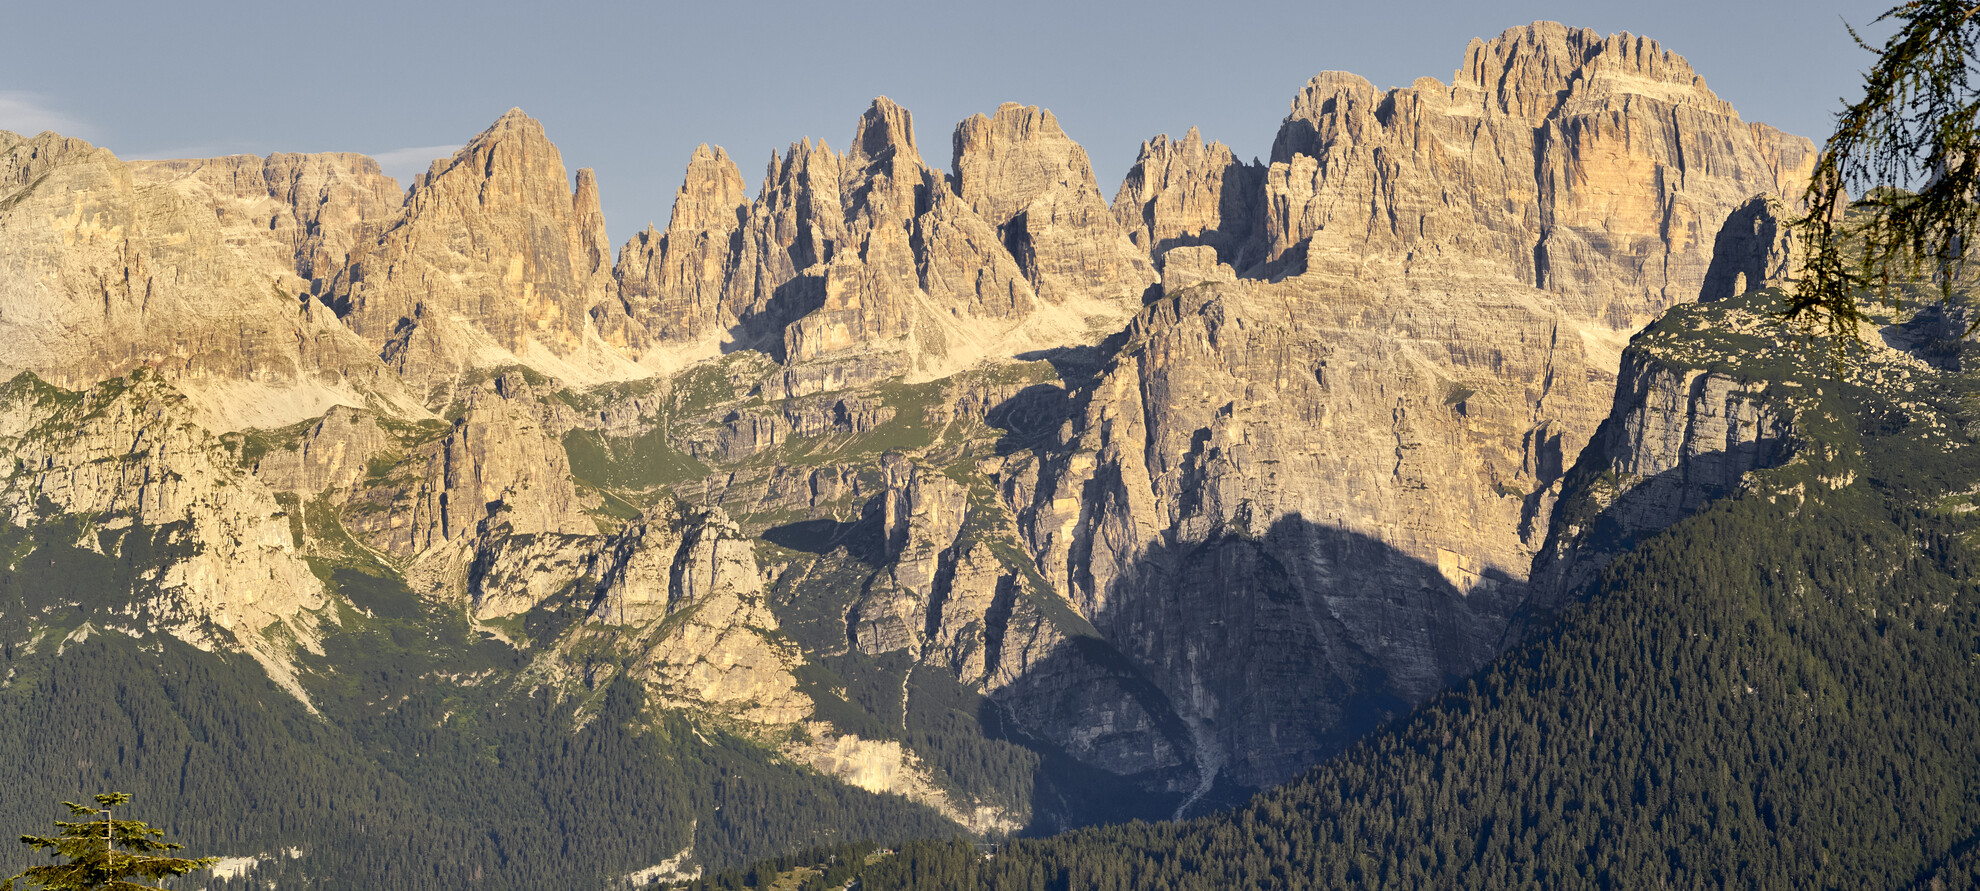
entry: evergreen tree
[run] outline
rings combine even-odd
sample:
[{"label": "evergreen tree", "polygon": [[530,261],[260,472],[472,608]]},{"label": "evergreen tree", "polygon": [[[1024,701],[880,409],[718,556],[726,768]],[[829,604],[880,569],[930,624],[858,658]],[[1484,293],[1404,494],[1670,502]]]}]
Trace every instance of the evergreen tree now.
[{"label": "evergreen tree", "polygon": [[159,854],[182,849],[182,845],[162,841],[163,832],[141,821],[113,819],[111,809],[129,803],[129,794],[110,793],[94,796],[99,808],[63,801],[76,818],[101,815],[101,819],[55,822],[61,833],[55,837],[21,836],[21,842],[38,851],[44,851],[67,862],[29,868],[0,884],[0,891],[14,891],[17,879],[50,891],[146,891],[157,887],[127,880],[134,878],[158,879],[182,875],[212,866],[219,858],[186,859]]},{"label": "evergreen tree", "polygon": [[[1980,55],[1980,5],[1968,0],[1911,0],[1887,11],[1875,21],[1894,20],[1900,24],[1865,77],[1865,96],[1838,113],[1835,131],[1827,138],[1806,195],[1809,211],[1793,225],[1806,244],[1803,274],[1787,298],[1787,315],[1819,319],[1828,334],[1854,341],[1862,315],[1857,297],[1871,288],[1888,304],[1896,306],[1904,283],[1937,280],[1946,299],[1965,262],[1966,247],[1980,231],[1980,204],[1972,200],[1980,186],[1980,88],[1973,65]],[[1864,197],[1843,214],[1850,190],[1858,190]],[[1859,45],[1870,48],[1852,29]]]}]

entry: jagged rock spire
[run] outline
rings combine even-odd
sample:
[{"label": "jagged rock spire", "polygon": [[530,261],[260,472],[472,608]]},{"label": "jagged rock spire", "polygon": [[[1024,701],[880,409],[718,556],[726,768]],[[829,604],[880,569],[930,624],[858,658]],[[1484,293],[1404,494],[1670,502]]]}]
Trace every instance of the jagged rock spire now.
[{"label": "jagged rock spire", "polygon": [[722,333],[736,322],[734,313],[725,309],[722,299],[736,253],[735,242],[748,200],[742,175],[724,150],[701,144],[692,155],[665,234],[650,227],[624,244],[614,276],[633,328],[646,336],[634,346],[691,344]]},{"label": "jagged rock spire", "polygon": [[990,118],[979,114],[960,123],[955,130],[953,167],[956,192],[974,212],[999,229],[1005,243],[1040,296],[1049,301],[1137,299],[1143,289],[1156,279],[1146,253],[1134,247],[1105,204],[1084,149],[1071,140],[1048,110],[1006,102]]},{"label": "jagged rock spire", "polygon": [[610,251],[598,205],[598,186],[589,169],[579,171],[574,189],[558,150],[547,140],[540,122],[513,108],[448,159],[436,162],[411,191],[399,221],[337,278],[332,299],[352,329],[381,347],[381,352],[408,377],[446,376],[481,352],[478,343],[490,343],[525,360],[541,352],[551,362],[573,356],[584,349],[594,307],[607,317],[616,309],[609,267]]}]

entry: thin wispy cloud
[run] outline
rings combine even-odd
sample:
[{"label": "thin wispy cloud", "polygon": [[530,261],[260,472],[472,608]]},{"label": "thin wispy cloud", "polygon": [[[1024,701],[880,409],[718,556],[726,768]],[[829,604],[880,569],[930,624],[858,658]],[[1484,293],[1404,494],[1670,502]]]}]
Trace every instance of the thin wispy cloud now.
[{"label": "thin wispy cloud", "polygon": [[43,94],[25,91],[0,90],[0,130],[9,130],[29,137],[45,130],[52,130],[67,136],[83,138],[90,128],[81,120],[56,108],[50,97]]},{"label": "thin wispy cloud", "polygon": [[402,186],[409,185],[412,179],[426,171],[433,160],[451,156],[463,146],[462,144],[402,148],[371,154],[372,158],[377,161],[384,173],[397,179]]}]

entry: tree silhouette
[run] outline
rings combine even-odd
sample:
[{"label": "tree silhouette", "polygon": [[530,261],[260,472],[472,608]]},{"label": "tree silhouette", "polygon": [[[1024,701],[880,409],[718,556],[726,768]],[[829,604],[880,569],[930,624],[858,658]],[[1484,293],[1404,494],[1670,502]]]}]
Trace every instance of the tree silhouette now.
[{"label": "tree silhouette", "polygon": [[95,795],[96,807],[62,801],[77,818],[101,815],[101,819],[72,822],[54,821],[60,832],[56,837],[21,836],[21,843],[67,862],[29,868],[0,883],[0,891],[15,891],[17,879],[50,891],[155,891],[158,887],[128,880],[134,878],[155,880],[185,874],[212,866],[219,857],[192,859],[162,856],[158,852],[181,850],[181,845],[161,841],[164,832],[140,821],[114,819],[110,810],[131,801],[125,792]]},{"label": "tree silhouette", "polygon": [[[1864,97],[1838,113],[1834,132],[1826,140],[1806,194],[1809,212],[1793,224],[1805,243],[1804,270],[1786,299],[1786,315],[1819,321],[1830,335],[1854,341],[1862,314],[1859,297],[1872,289],[1884,304],[1897,308],[1905,284],[1936,280],[1945,299],[1965,264],[1967,247],[1980,232],[1980,203],[1973,200],[1980,185],[1980,83],[1976,83],[1975,60],[1980,60],[1980,5],[1968,0],[1911,0],[1887,11],[1875,21],[1893,20],[1901,26],[1878,53],[1877,63],[1865,76]],[[1857,189],[1863,197],[1850,206],[1848,191]],[[1851,28],[1858,46],[1873,49]]]}]

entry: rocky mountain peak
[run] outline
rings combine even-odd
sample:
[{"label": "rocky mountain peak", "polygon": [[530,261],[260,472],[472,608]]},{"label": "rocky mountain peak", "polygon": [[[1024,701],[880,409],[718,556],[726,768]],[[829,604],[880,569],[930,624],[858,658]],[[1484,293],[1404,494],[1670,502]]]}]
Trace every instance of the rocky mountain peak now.
[{"label": "rocky mountain peak", "polygon": [[992,116],[976,115],[958,124],[954,134],[953,189],[978,216],[999,230],[1004,243],[1038,294],[1053,304],[1076,299],[1110,300],[1152,284],[1154,275],[1146,253],[1135,248],[1106,206],[1085,151],[1065,133],[1049,110],[1005,102]]},{"label": "rocky mountain peak", "polygon": [[859,121],[848,159],[864,164],[870,164],[898,157],[903,161],[919,164],[921,160],[915,140],[912,113],[885,96],[875,98]]},{"label": "rocky mountain peak", "polygon": [[1572,96],[1617,93],[1639,94],[1669,102],[1707,107],[1720,114],[1733,114],[1732,110],[1714,96],[1684,58],[1663,49],[1656,41],[1624,32],[1603,37],[1590,29],[1576,29],[1552,22],[1539,22],[1508,30],[1489,42],[1474,38],[1467,47],[1463,63],[1454,74],[1452,84],[1454,99],[1469,91],[1482,91],[1487,108],[1536,121],[1552,113]]},{"label": "rocky mountain peak", "polygon": [[[570,181],[560,153],[548,139],[541,124],[518,108],[512,108],[443,162],[439,176],[484,186],[481,195],[483,204],[511,201],[541,200],[550,172],[566,184]],[[441,185],[437,177],[432,177],[414,192],[432,192]]]},{"label": "rocky mountain peak", "polygon": [[[1146,141],[1110,208],[1080,147],[1049,110],[1010,102],[955,126],[949,176],[926,165],[907,109],[881,96],[860,114],[845,154],[807,138],[772,156],[755,200],[724,150],[693,150],[668,224],[633,236],[611,269],[596,177],[568,170],[538,121],[511,110],[401,195],[367,158],[323,155],[126,164],[82,142],[0,136],[0,371],[8,362],[82,384],[146,363],[205,408],[221,398],[292,413],[249,423],[204,465],[171,451],[110,476],[136,423],[12,445],[22,426],[69,418],[57,405],[0,418],[0,444],[16,454],[12,517],[39,508],[37,485],[78,515],[130,497],[197,499],[165,471],[235,489],[224,517],[183,505],[150,516],[253,542],[188,567],[241,576],[208,599],[231,603],[325,555],[370,560],[424,596],[463,598],[481,620],[575,606],[591,621],[540,653],[560,676],[598,690],[588,654],[608,646],[657,703],[783,726],[841,707],[798,690],[794,666],[815,653],[867,688],[880,670],[863,655],[900,653],[993,697],[1016,724],[1087,764],[1177,797],[1280,781],[1306,768],[1384,710],[1420,700],[1493,656],[1530,603],[1526,574],[1563,480],[1608,405],[1626,332],[1675,302],[1747,292],[1785,269],[1777,212],[1751,196],[1795,192],[1814,147],[1732,115],[1679,58],[1650,41],[1538,23],[1471,46],[1456,78],[1383,91],[1355,74],[1320,73],[1294,95],[1270,165],[1243,162],[1196,130]],[[900,721],[922,712],[919,672],[902,682]],[[254,465],[256,493],[229,457]]]},{"label": "rocky mountain peak", "polygon": [[1011,102],[1003,103],[991,117],[976,114],[958,124],[954,133],[953,187],[975,212],[994,225],[1005,226],[1049,188],[1097,188],[1086,152],[1068,137],[1050,111]]},{"label": "rocky mountain peak", "polygon": [[1553,109],[1583,64],[1600,51],[1604,39],[1593,30],[1571,28],[1556,22],[1542,21],[1507,30],[1489,42],[1474,37],[1467,46],[1464,61],[1453,77],[1453,86],[1485,91],[1498,112],[1530,118],[1542,117]]},{"label": "rocky mountain peak", "polygon": [[146,366],[172,375],[210,429],[231,430],[244,423],[279,425],[320,414],[331,401],[355,400],[344,374],[377,362],[329,313],[311,314],[306,298],[318,268],[338,264],[347,248],[380,229],[397,204],[397,185],[355,155],[294,155],[125,163],[107,150],[51,132],[15,143],[0,160],[0,292],[8,295],[0,314],[0,374],[28,370],[58,385],[80,388]]},{"label": "rocky mountain peak", "polygon": [[884,96],[876,98],[860,119],[850,151],[844,159],[842,192],[847,223],[862,231],[899,228],[900,223],[920,213],[924,201],[919,191],[928,188],[931,172],[924,166],[914,140],[912,114]]},{"label": "rocky mountain peak", "polygon": [[[1813,162],[1810,142],[1745,122],[1711,93],[1683,60],[1648,40],[1538,22],[1471,45],[1452,86],[1425,77],[1412,86],[1379,94],[1358,77],[1324,74],[1313,79],[1295,100],[1274,147],[1260,247],[1266,260],[1315,270],[1339,261],[1347,270],[1368,254],[1369,239],[1394,242],[1418,275],[1445,259],[1466,258],[1450,275],[1500,274],[1568,297],[1569,313],[1620,331],[1641,324],[1672,303],[1697,297],[1707,258],[1689,247],[1711,239],[1728,212],[1756,194],[1797,192]],[[1491,199],[1461,199],[1463,222],[1451,218],[1449,182],[1494,182]],[[1372,199],[1380,207],[1372,214],[1344,209]],[[1488,142],[1494,151],[1481,156],[1472,148]]]},{"label": "rocky mountain peak", "polygon": [[596,276],[609,268],[612,258],[600,202],[598,185],[594,171],[590,168],[579,168],[574,177],[573,214],[571,227],[576,236],[576,245],[582,262],[579,271],[586,276]]},{"label": "rocky mountain peak", "polygon": [[372,158],[354,153],[278,153],[263,157],[251,155],[131,162],[130,166],[139,183],[169,184],[189,197],[216,206],[216,213],[223,221],[269,232],[293,253],[295,274],[317,295],[360,244],[377,236],[397,212],[404,198],[395,179],[385,176]]},{"label": "rocky mountain peak", "polygon": [[631,327],[641,334],[630,342],[636,349],[649,341],[665,345],[690,344],[735,323],[735,313],[723,311],[722,294],[729,275],[732,244],[749,203],[743,177],[726,152],[701,143],[692,154],[665,235],[650,226],[623,245],[614,274]]},{"label": "rocky mountain peak", "polygon": [[1171,248],[1197,244],[1214,246],[1219,259],[1239,269],[1246,265],[1239,255],[1252,239],[1263,183],[1261,166],[1240,163],[1226,145],[1216,141],[1205,143],[1196,127],[1191,127],[1182,140],[1172,140],[1165,134],[1144,142],[1113,203],[1113,213],[1134,243],[1160,262]]},{"label": "rocky mountain peak", "polygon": [[509,353],[518,361],[557,367],[561,373],[582,378],[596,373],[613,358],[597,355],[594,314],[610,328],[622,311],[611,298],[610,249],[599,209],[597,183],[589,170],[580,170],[574,183],[539,122],[514,108],[415,183],[398,221],[340,274],[329,301],[352,329],[379,347],[382,355],[417,381],[432,375],[446,381],[460,367],[487,361],[489,347]]},{"label": "rocky mountain peak", "polygon": [[46,131],[28,138],[10,131],[0,131],[0,149],[7,150],[0,158],[0,199],[30,185],[52,166],[65,160],[91,160],[115,162],[115,155],[85,141]]},{"label": "rocky mountain peak", "polygon": [[748,205],[747,187],[737,166],[724,149],[703,143],[696,148],[690,159],[682,185],[678,191],[668,229],[702,228],[734,221],[739,208]]}]

